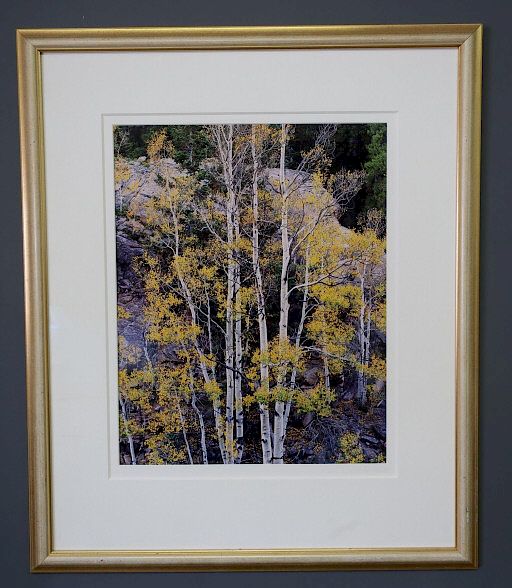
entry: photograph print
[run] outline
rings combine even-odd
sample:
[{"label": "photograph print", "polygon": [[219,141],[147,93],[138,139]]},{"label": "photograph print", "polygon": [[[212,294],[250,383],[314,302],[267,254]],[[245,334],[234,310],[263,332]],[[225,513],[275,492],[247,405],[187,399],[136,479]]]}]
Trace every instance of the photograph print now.
[{"label": "photograph print", "polygon": [[271,124],[142,125],[113,127],[114,150],[117,296],[119,459],[121,465],[296,464],[386,463],[386,214],[387,124]]}]

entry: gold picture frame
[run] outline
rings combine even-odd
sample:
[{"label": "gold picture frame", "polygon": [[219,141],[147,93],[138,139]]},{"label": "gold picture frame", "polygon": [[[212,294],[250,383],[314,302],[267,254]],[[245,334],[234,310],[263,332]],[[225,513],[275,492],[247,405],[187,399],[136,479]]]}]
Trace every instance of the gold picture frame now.
[{"label": "gold picture frame", "polygon": [[[101,571],[284,570],[469,568],[477,567],[478,389],[478,306],[480,139],[482,44],[482,26],[477,24],[441,24],[432,25],[176,28],[72,29],[17,30],[24,243],[29,455],[31,569],[36,572]],[[416,48],[452,47],[458,49],[458,113],[456,291],[456,545],[452,548],[285,549],[241,550],[128,551],[55,551],[52,546],[47,291],[44,172],[41,57],[45,52],[80,51],[123,51],[233,49]]]}]

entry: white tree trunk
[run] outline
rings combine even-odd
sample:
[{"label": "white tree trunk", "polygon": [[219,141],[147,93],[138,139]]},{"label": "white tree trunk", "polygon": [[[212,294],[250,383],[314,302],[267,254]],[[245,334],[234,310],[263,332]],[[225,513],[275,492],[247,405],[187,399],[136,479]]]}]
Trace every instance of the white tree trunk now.
[{"label": "white tree trunk", "polygon": [[[242,311],[241,288],[241,271],[238,251],[235,251],[235,270],[234,274],[235,300],[234,325],[235,354],[234,361],[234,384],[235,406],[236,442],[235,459],[236,463],[241,463],[244,449],[244,419],[242,389]],[[234,216],[234,224],[236,249],[238,249],[238,245],[240,238],[240,223],[238,205],[236,204]]]},{"label": "white tree trunk", "polygon": [[[181,270],[179,262],[180,245],[179,224],[175,209],[171,207],[171,211],[173,222],[175,237],[174,257],[175,263],[175,268],[183,298],[185,299],[191,316],[191,322],[193,326],[198,326],[197,313],[197,309],[192,297],[192,295]],[[214,398],[212,403],[215,421],[215,426],[219,448],[223,462],[227,464],[227,458],[224,427],[223,423],[221,406],[218,399]],[[212,381],[204,360],[204,354],[196,339],[194,344],[198,358],[199,366],[205,382],[207,385]]]},{"label": "white tree trunk", "polygon": [[[222,416],[222,409],[219,400],[215,397],[212,402],[215,422],[215,426],[219,448],[223,462],[224,463],[228,463],[226,449],[224,434],[225,435]],[[203,358],[204,358],[204,354],[197,341],[194,341],[194,345],[198,358],[199,367],[205,383],[210,384],[212,379]],[[189,296],[185,296],[188,304],[191,315],[191,321],[193,326],[197,326],[197,311],[185,282],[180,280],[180,282]]]},{"label": "white tree trunk", "polygon": [[[268,391],[269,387],[269,370],[266,356],[268,349],[268,342],[267,325],[264,290],[260,261],[259,238],[259,205],[258,190],[259,164],[254,124],[252,130],[252,142],[251,147],[253,163],[252,202],[253,215],[252,236],[252,259],[257,302],[257,311],[259,330],[260,368],[260,386]],[[261,445],[262,449],[262,463],[267,464],[272,463],[272,445],[269,409],[268,404],[259,403]]]},{"label": "white tree trunk", "polygon": [[226,387],[226,431],[225,436],[227,463],[234,463],[234,395],[235,391],[234,378],[234,324],[235,280],[236,263],[234,253],[235,232],[234,227],[234,217],[236,201],[233,183],[233,125],[228,125],[228,131],[225,149],[225,158],[223,162],[224,174],[227,191],[226,214],[226,222],[228,255],[226,303],[225,338]]},{"label": "white tree trunk", "polygon": [[324,380],[324,385],[327,390],[330,390],[330,373],[328,359],[327,355],[324,354],[323,360]]},{"label": "white tree trunk", "polygon": [[[309,296],[309,261],[310,247],[308,243],[306,248],[304,261],[305,265],[304,285],[301,309],[301,316],[295,339],[295,346],[297,350],[300,348],[302,334],[304,329],[306,318],[307,308]],[[292,397],[291,395],[286,404],[285,410],[284,429],[285,438],[292,402]],[[297,367],[293,365],[290,381],[291,394],[292,394],[296,383],[297,371]]]},{"label": "white tree trunk", "polygon": [[[218,398],[214,397],[212,401],[217,439],[218,444],[223,463],[229,463],[226,449],[225,434],[221,404]],[[199,367],[205,383],[208,384],[215,380],[211,376],[204,361],[204,354],[196,340],[194,344],[198,358]],[[193,313],[193,318],[192,322],[193,326],[197,326],[196,312],[195,307],[192,305],[191,313]]]},{"label": "white tree trunk", "polygon": [[190,447],[186,430],[186,424],[181,408],[179,398],[176,397],[176,401],[178,409],[183,436],[184,440],[189,461],[192,466],[193,463],[193,459]]},{"label": "white tree trunk", "polygon": [[136,465],[136,459],[133,440],[133,436],[128,432],[128,421],[126,409],[126,404],[120,395],[119,400],[121,408],[121,412],[125,429],[125,433],[128,439],[129,448],[130,452],[131,465]]},{"label": "white tree trunk", "polygon": [[290,249],[288,219],[289,196],[285,171],[285,159],[287,139],[287,125],[283,124],[281,130],[280,153],[280,162],[279,175],[280,191],[282,200],[281,205],[281,232],[282,260],[280,286],[280,308],[279,337],[281,342],[287,341],[288,337],[288,321],[289,309],[288,286],[288,274],[290,259]]},{"label": "white tree trunk", "polygon": [[[288,289],[288,274],[290,259],[290,249],[288,219],[289,196],[285,171],[285,159],[288,134],[288,126],[282,123],[280,141],[280,158],[279,177],[281,200],[281,233],[282,261],[280,285],[280,309],[279,332],[279,341],[282,345],[288,341],[289,294]],[[281,400],[275,400],[273,463],[282,465],[284,457],[284,438],[285,402]],[[286,368],[284,367],[277,376],[277,387],[286,386]]]},{"label": "white tree trunk", "polygon": [[199,422],[200,430],[200,438],[202,454],[202,460],[203,464],[208,464],[208,458],[206,442],[206,432],[203,415],[198,406],[193,381],[193,377],[192,373],[189,374],[190,380],[191,402],[192,407],[196,414]]},{"label": "white tree trunk", "polygon": [[358,329],[360,362],[361,366],[357,375],[357,399],[361,407],[365,407],[367,398],[366,387],[366,375],[363,368],[366,367],[367,346],[366,339],[366,324],[365,317],[367,302],[365,292],[365,277],[364,279],[365,267],[360,275],[360,293],[361,297],[360,302],[359,322]]}]

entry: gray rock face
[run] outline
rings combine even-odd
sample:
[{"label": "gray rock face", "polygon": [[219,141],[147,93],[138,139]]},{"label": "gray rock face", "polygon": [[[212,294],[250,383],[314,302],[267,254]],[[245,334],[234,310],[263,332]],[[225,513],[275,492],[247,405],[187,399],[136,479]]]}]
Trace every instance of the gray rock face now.
[{"label": "gray rock face", "polygon": [[[137,287],[140,279],[135,273],[132,266],[133,260],[144,253],[144,241],[149,235],[144,224],[145,215],[144,208],[149,200],[157,197],[161,189],[159,175],[165,173],[172,177],[184,176],[188,174],[172,159],[161,160],[157,165],[147,162],[147,157],[140,157],[137,161],[126,162],[126,177],[115,184],[116,228],[116,250],[118,305],[122,306],[131,316],[127,319],[118,320],[118,335],[123,337],[129,345],[134,345],[142,349],[145,343],[143,317],[143,300],[139,293],[142,289]],[[174,349],[170,346],[159,351],[169,360],[174,356]],[[151,349],[152,343],[146,343]]]},{"label": "gray rock face", "polygon": [[130,211],[136,217],[142,213],[143,205],[148,199],[156,197],[160,190],[161,186],[159,179],[159,175],[167,174],[171,177],[176,177],[188,175],[186,171],[176,162],[172,159],[162,159],[157,164],[147,163],[146,158],[140,158],[135,161],[125,162],[125,170],[129,177],[118,181],[115,186],[115,202],[116,210],[121,211]]}]

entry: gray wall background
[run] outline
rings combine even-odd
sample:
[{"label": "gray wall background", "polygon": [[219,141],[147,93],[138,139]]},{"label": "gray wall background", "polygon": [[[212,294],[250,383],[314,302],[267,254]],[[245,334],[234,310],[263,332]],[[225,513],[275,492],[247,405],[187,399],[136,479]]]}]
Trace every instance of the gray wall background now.
[{"label": "gray wall background", "polygon": [[[1,495],[0,502],[0,575],[3,586],[40,588],[45,587],[104,588],[144,586],[148,588],[212,586],[256,588],[263,582],[267,588],[296,588],[345,586],[350,588],[423,587],[503,587],[512,582],[511,481],[512,360],[511,265],[512,170],[511,145],[512,72],[511,7],[507,0],[259,0],[245,3],[241,0],[192,1],[180,0],[0,0],[0,159],[1,163],[0,204],[1,245],[0,250],[0,374]],[[99,574],[29,575],[28,565],[27,477],[24,372],[23,292],[15,40],[15,28],[143,26],[394,23],[434,23],[438,22],[482,22],[484,26],[484,65],[481,304],[481,451],[480,480],[481,488],[480,543],[481,567],[475,571],[441,571],[201,574]]]}]

